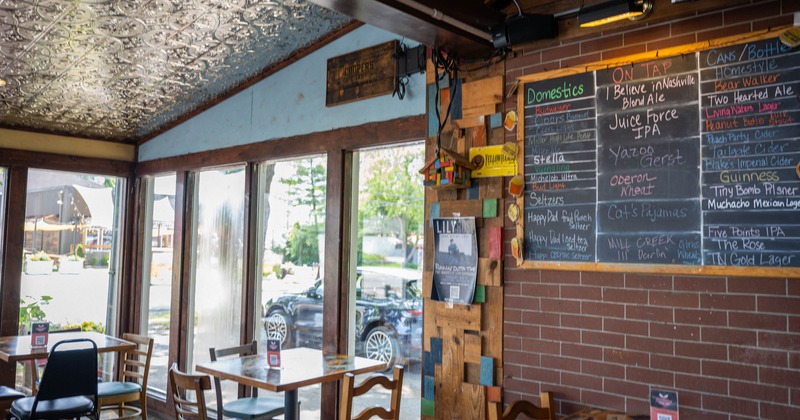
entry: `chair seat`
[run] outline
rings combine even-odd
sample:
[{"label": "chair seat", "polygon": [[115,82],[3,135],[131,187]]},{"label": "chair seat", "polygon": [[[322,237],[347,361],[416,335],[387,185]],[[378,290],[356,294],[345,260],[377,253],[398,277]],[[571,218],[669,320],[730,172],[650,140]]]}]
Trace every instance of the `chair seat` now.
[{"label": "chair seat", "polygon": [[[37,408],[37,418],[46,419],[61,419],[69,417],[75,417],[74,413],[79,412],[83,412],[88,413],[93,411],[94,405],[91,399],[81,396],[75,396],[51,400],[39,401]],[[26,397],[13,402],[10,412],[10,414],[21,420],[30,418],[30,414],[33,407],[34,397]]]},{"label": "chair seat", "polygon": [[25,394],[13,388],[5,386],[0,386],[0,401],[4,401],[17,399],[25,397]]},{"label": "chair seat", "polygon": [[101,398],[135,393],[139,393],[142,389],[140,384],[132,382],[125,382],[113,381],[111,382],[104,382],[98,383],[98,397]]},{"label": "chair seat", "polygon": [[275,397],[257,397],[253,398],[243,398],[223,404],[223,415],[243,419],[271,418],[269,417],[280,415],[284,413],[284,399]]}]

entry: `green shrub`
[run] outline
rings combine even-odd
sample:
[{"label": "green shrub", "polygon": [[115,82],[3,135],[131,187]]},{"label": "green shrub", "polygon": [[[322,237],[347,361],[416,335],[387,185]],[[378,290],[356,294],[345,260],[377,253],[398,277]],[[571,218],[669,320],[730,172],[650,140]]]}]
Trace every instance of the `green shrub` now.
[{"label": "green shrub", "polygon": [[85,258],[85,250],[83,245],[81,244],[77,244],[75,248],[75,255],[80,258]]}]

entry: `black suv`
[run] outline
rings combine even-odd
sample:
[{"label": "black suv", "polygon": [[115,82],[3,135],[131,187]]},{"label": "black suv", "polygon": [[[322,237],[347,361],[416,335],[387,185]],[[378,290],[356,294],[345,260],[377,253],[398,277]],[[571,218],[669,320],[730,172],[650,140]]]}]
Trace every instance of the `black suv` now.
[{"label": "black suv", "polygon": [[[403,273],[398,275],[387,270],[360,268],[357,271],[355,333],[357,355],[384,362],[390,367],[395,364],[420,359],[422,346],[422,305],[419,274],[406,270],[394,270]],[[323,284],[322,279],[317,279],[313,286],[301,293],[285,295],[270,300],[265,304],[264,323],[267,337],[281,339],[283,348],[302,347],[321,348]]]}]

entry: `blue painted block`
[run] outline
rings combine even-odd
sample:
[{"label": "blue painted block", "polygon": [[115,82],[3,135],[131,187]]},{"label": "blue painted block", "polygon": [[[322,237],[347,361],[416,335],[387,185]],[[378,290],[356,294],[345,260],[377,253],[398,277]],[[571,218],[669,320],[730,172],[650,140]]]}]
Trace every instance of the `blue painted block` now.
[{"label": "blue painted block", "polygon": [[435,137],[438,133],[439,125],[435,111],[436,107],[436,84],[428,85],[428,137]]},{"label": "blue painted block", "polygon": [[[450,85],[450,81],[449,76],[446,72],[441,74],[437,74],[438,86],[439,84],[440,89],[444,89],[449,87]],[[443,77],[439,80],[438,78],[439,76]]]},{"label": "blue painted block", "polygon": [[429,400],[434,400],[435,390],[435,385],[434,376],[425,375],[424,379],[423,390],[423,398]]},{"label": "blue painted block", "polygon": [[[461,119],[463,115],[462,108],[463,97],[462,92],[462,79],[457,79],[454,86],[451,86],[451,111],[451,121]],[[442,110],[442,112],[446,112],[446,110]]]},{"label": "blue painted block", "polygon": [[468,188],[467,193],[467,198],[470,199],[479,199],[479,183],[477,179],[473,180],[472,181],[472,185]]},{"label": "blue painted block", "polygon": [[490,128],[498,128],[502,126],[502,114],[500,113],[495,113],[490,116]]},{"label": "blue painted block", "polygon": [[481,356],[480,371],[480,384],[486,386],[494,386],[493,378],[494,370],[494,362],[493,357]]},{"label": "blue painted block", "polygon": [[432,376],[435,374],[435,370],[433,360],[431,353],[431,352],[427,351],[423,353],[423,355],[424,375],[428,375]]},{"label": "blue painted block", "polygon": [[440,365],[442,364],[443,350],[443,343],[441,338],[432,337],[430,340],[431,353],[433,362]]}]

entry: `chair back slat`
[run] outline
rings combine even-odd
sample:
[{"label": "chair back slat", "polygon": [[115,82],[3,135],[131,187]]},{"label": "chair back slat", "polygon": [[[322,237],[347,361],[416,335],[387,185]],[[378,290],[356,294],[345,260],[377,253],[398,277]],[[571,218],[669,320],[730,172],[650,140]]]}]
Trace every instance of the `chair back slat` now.
[{"label": "chair back slat", "polygon": [[[173,364],[169,372],[170,385],[176,417],[178,420],[208,420],[207,411],[205,402],[204,391],[211,389],[211,383],[209,377],[205,375],[194,375],[186,374],[178,370],[177,364]],[[194,399],[187,396],[192,395]]]},{"label": "chair back slat", "polygon": [[[377,417],[387,420],[399,420],[400,416],[400,408],[404,370],[402,366],[398,365],[393,368],[393,375],[392,379],[382,375],[373,375],[358,385],[355,385],[355,376],[350,373],[345,374],[342,383],[342,399],[340,403],[340,420],[364,420],[378,416]],[[355,415],[352,414],[353,400],[355,397],[363,395],[374,388],[379,386],[391,391],[391,399],[389,408],[379,407],[373,407],[366,409]]]},{"label": "chair back slat", "polygon": [[121,381],[136,382],[140,384],[144,391],[147,387],[150,364],[154,343],[153,338],[130,333],[124,333],[122,339],[135,343],[136,347],[132,350],[124,353],[120,378]]},{"label": "chair back slat", "polygon": [[519,400],[515,401],[511,404],[503,411],[501,402],[489,402],[489,420],[511,420],[516,419],[521,413],[532,419],[541,420],[555,420],[555,415],[554,398],[552,392],[540,392],[540,407],[526,400]]},{"label": "chair back slat", "polygon": [[[213,347],[209,349],[210,359],[213,362],[225,357],[236,356],[240,357],[254,355],[258,352],[257,342],[255,340],[247,344],[226,348],[215,348]],[[221,385],[221,380],[217,377],[213,378],[217,404],[218,420],[222,420],[223,418],[222,409],[223,405]],[[257,396],[257,390],[249,387],[244,387],[245,396]]]}]

